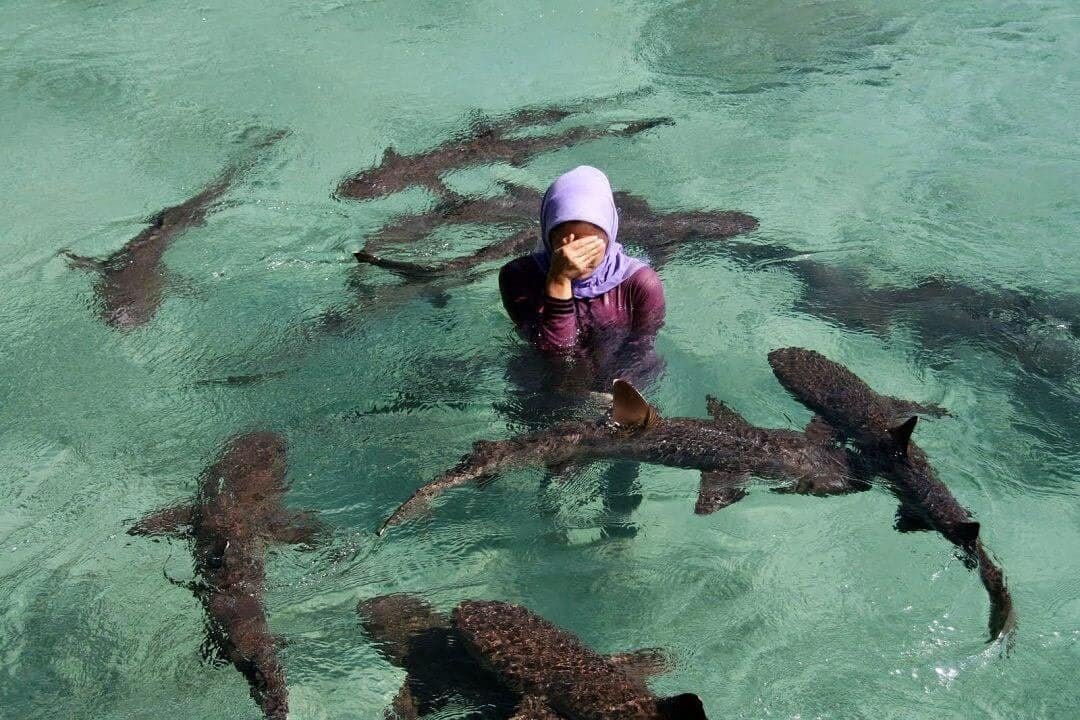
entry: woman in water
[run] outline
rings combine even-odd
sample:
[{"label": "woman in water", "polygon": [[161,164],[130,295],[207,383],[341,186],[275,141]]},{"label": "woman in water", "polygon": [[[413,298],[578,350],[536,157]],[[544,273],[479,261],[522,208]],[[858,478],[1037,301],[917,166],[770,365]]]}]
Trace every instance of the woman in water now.
[{"label": "woman in water", "polygon": [[[665,299],[658,273],[641,261],[627,255],[617,240],[618,216],[608,178],[598,169],[583,165],[559,177],[546,192],[540,210],[541,239],[536,252],[507,263],[500,272],[500,290],[504,306],[521,334],[544,352],[531,362],[526,356],[510,363],[511,392],[505,409],[511,418],[534,430],[575,413],[575,406],[587,401],[591,391],[608,392],[613,378],[626,378],[641,387],[654,380],[664,365],[653,349],[653,341],[665,317]],[[619,461],[609,464],[601,482],[605,515],[601,529],[602,535],[626,537],[637,533],[630,517],[643,498],[637,489],[638,463]]]},{"label": "woman in water", "polygon": [[564,351],[587,347],[599,341],[598,335],[619,334],[621,344],[630,338],[652,338],[663,323],[666,303],[658,273],[641,261],[627,255],[617,240],[618,215],[609,181],[601,170],[581,165],[559,177],[544,194],[540,215],[541,241],[535,253],[511,261],[501,269],[499,280],[503,305],[521,333],[544,351]]}]

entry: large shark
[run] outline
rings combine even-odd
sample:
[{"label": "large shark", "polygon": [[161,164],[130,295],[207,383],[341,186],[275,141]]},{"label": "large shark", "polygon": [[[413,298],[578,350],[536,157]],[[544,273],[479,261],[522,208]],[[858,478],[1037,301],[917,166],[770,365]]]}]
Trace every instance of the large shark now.
[{"label": "large shark", "polygon": [[980,526],[938,478],[925,453],[910,440],[920,413],[941,417],[944,411],[936,406],[919,404],[878,394],[847,368],[814,351],[800,348],[782,348],[769,353],[769,362],[782,385],[817,415],[814,422],[835,429],[838,439],[853,444],[870,470],[884,477],[900,503],[895,526],[901,532],[935,530],[958,547],[969,567],[977,568],[990,599],[991,609],[989,623],[991,639],[1011,634],[1016,625],[1013,605],[1001,568],[991,559],[980,538]]},{"label": "large shark", "polygon": [[[404,218],[382,229],[366,240],[363,250],[354,253],[359,262],[383,267],[409,280],[425,281],[471,269],[490,261],[521,255],[536,248],[538,235],[537,222],[542,196],[536,189],[504,182],[502,196],[469,198],[454,196],[428,212]],[[736,211],[682,211],[667,213],[658,212],[645,200],[627,192],[615,192],[616,203],[620,210],[620,241],[644,250],[654,267],[662,267],[677,248],[689,238],[714,239],[728,238],[754,230],[759,224],[755,217]],[[466,255],[430,264],[413,263],[387,259],[377,254],[378,249],[390,243],[418,242],[439,226],[466,223],[513,225],[505,237]]]},{"label": "large shark", "polygon": [[459,604],[449,618],[415,595],[393,594],[361,602],[358,608],[364,629],[391,663],[407,671],[405,682],[385,714],[389,720],[413,720],[441,709],[456,696],[464,698],[482,717],[494,720],[604,720],[608,719],[649,720],[706,718],[699,698],[691,693],[659,699],[647,688],[646,678],[669,669],[665,654],[653,649],[604,656],[590,650],[576,637],[520,606],[499,602],[468,600]]},{"label": "large shark", "polygon": [[868,488],[854,454],[836,444],[829,432],[804,433],[785,429],[767,429],[753,426],[732,409],[711,397],[707,398],[711,419],[662,418],[657,410],[646,402],[630,383],[617,379],[613,385],[613,407],[610,414],[593,421],[557,423],[549,428],[502,441],[478,441],[457,466],[422,487],[392,513],[380,529],[380,535],[390,527],[426,511],[431,501],[447,490],[472,483],[478,484],[507,469],[527,467],[564,467],[605,459],[623,459],[702,471],[695,512],[705,515],[735,502],[745,494],[744,486],[753,477],[775,481],[784,489],[805,494],[825,495],[851,492]]},{"label": "large shark", "polygon": [[[61,251],[74,267],[96,272],[95,291],[101,304],[100,317],[107,325],[122,330],[129,330],[143,325],[152,319],[161,305],[168,280],[162,261],[163,255],[177,237],[190,228],[202,225],[210,209],[228,190],[250,161],[229,165],[216,180],[197,194],[182,203],[161,210],[149,219],[149,225],[121,248],[104,259],[81,256],[67,250]],[[284,132],[276,132],[265,137],[255,145],[256,151],[265,148],[284,136]]]},{"label": "large shark", "polygon": [[273,432],[254,432],[230,438],[214,463],[202,473],[194,502],[169,507],[151,514],[128,530],[129,535],[173,536],[192,539],[196,580],[190,587],[203,606],[207,619],[207,638],[204,647],[208,657],[232,663],[248,681],[253,698],[270,720],[282,720],[288,716],[288,697],[284,671],[278,657],[279,639],[270,632],[263,602],[265,587],[265,553],[268,543],[312,544],[321,530],[312,513],[292,511],[283,506],[286,468],[286,443],[283,437]]},{"label": "large shark", "polygon": [[504,162],[520,166],[536,155],[552,150],[607,136],[632,136],[660,125],[672,124],[671,118],[657,118],[613,124],[600,127],[580,126],[545,135],[513,135],[514,131],[527,126],[554,123],[573,113],[556,107],[522,111],[502,121],[474,124],[469,131],[430,150],[411,155],[401,155],[388,147],[378,165],[350,176],[341,182],[335,194],[339,197],[360,200],[373,199],[415,186],[422,186],[441,196],[447,191],[441,177],[449,171],[477,165]]}]

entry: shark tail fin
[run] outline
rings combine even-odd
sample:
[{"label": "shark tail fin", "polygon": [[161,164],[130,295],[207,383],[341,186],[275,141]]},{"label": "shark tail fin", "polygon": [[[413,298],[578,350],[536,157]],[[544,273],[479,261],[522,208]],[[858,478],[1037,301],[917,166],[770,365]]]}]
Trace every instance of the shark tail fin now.
[{"label": "shark tail fin", "polygon": [[912,435],[918,422],[918,416],[913,416],[901,424],[888,430],[889,434],[903,451],[906,452]]},{"label": "shark tail fin", "polygon": [[707,720],[702,702],[696,694],[690,693],[683,694],[662,698],[657,701],[657,708],[659,717],[665,720]]},{"label": "shark tail fin", "polygon": [[654,426],[661,422],[662,418],[658,411],[646,401],[632,384],[626,380],[616,379],[613,384],[613,407],[612,416],[615,422],[620,425],[633,428],[646,428]]}]

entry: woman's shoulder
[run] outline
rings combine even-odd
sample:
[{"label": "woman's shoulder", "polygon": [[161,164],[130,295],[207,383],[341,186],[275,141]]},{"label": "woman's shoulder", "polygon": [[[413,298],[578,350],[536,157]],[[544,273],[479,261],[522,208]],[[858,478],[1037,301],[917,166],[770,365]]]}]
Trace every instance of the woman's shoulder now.
[{"label": "woman's shoulder", "polygon": [[651,266],[644,265],[632,274],[625,281],[632,287],[643,290],[647,290],[658,289],[662,291],[662,282],[659,275]]}]

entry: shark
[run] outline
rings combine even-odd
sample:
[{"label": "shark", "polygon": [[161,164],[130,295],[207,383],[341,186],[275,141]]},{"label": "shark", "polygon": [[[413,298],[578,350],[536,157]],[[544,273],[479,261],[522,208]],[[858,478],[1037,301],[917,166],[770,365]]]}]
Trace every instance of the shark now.
[{"label": "shark", "polygon": [[400,593],[363,600],[357,608],[365,631],[388,661],[406,671],[405,681],[384,715],[389,720],[412,720],[438,711],[455,697],[462,697],[484,718],[495,720],[562,720],[624,718],[631,720],[695,719],[706,717],[699,697],[690,693],[660,699],[649,690],[646,680],[671,668],[666,653],[654,648],[602,656],[584,645],[578,637],[517,604],[470,599],[459,603],[449,616],[415,595]]},{"label": "shark", "polygon": [[146,516],[127,531],[129,535],[186,538],[192,543],[196,581],[188,585],[205,610],[207,638],[202,650],[208,659],[230,663],[247,679],[252,697],[269,720],[284,720],[288,715],[288,696],[285,674],[278,655],[280,639],[271,633],[263,601],[265,590],[265,551],[270,543],[312,545],[324,530],[311,512],[290,510],[284,506],[286,463],[286,440],[275,432],[257,431],[235,436],[227,441],[214,462],[203,471],[194,501],[170,506]]},{"label": "shark", "polygon": [[423,486],[389,516],[378,531],[380,535],[405,520],[427,513],[433,500],[450,489],[472,484],[483,485],[504,470],[528,467],[564,468],[603,459],[619,459],[699,470],[701,477],[695,513],[710,514],[737,501],[746,494],[746,486],[753,477],[773,481],[778,490],[817,495],[843,494],[869,488],[857,456],[833,441],[831,432],[757,428],[725,404],[708,395],[706,399],[710,418],[665,418],[628,382],[618,378],[612,385],[612,411],[596,420],[560,422],[547,428],[501,441],[478,441],[459,464]]},{"label": "shark", "polygon": [[[143,326],[154,317],[163,301],[169,281],[163,262],[165,252],[179,236],[189,229],[202,225],[211,209],[226,193],[245,167],[245,163],[236,163],[228,167],[213,181],[198,193],[179,204],[160,210],[149,219],[147,227],[110,255],[101,259],[76,254],[67,249],[61,251],[73,267],[96,274],[94,289],[100,303],[100,319],[108,326],[125,332]],[[255,144],[255,150],[262,150],[285,136],[285,132],[274,132]]]},{"label": "shark", "polygon": [[[368,239],[362,249],[353,254],[359,262],[384,268],[409,281],[426,281],[472,269],[487,262],[521,255],[535,249],[538,239],[537,219],[543,195],[535,189],[511,183],[502,183],[503,194],[499,196],[468,198],[455,195],[425,213],[406,217],[385,227]],[[620,240],[642,249],[655,267],[662,267],[685,241],[692,238],[723,239],[753,231],[758,227],[758,219],[740,211],[679,211],[667,213],[658,212],[644,199],[624,191],[614,193],[620,212]],[[506,236],[469,254],[430,264],[413,263],[388,259],[376,254],[379,249],[390,243],[418,242],[439,226],[465,223],[511,225]]]},{"label": "shark", "polygon": [[918,421],[918,413],[940,418],[947,411],[935,405],[917,403],[879,394],[847,368],[815,351],[796,347],[773,350],[768,358],[774,373],[782,385],[799,401],[816,414],[812,424],[830,427],[839,441],[853,444],[869,472],[884,478],[899,502],[895,525],[899,532],[936,531],[957,547],[966,565],[977,570],[990,599],[989,629],[991,640],[1013,637],[1016,621],[1012,599],[1002,570],[991,557],[980,537],[981,526],[938,477],[926,454],[911,439]]},{"label": "shark", "polygon": [[401,155],[391,147],[385,150],[378,165],[354,174],[341,182],[335,193],[336,197],[357,200],[370,200],[420,185],[440,196],[448,191],[441,177],[449,171],[484,164],[507,162],[520,167],[534,156],[556,149],[609,136],[629,137],[659,126],[673,124],[672,119],[664,117],[609,124],[601,127],[580,126],[545,135],[513,135],[514,131],[530,126],[551,124],[572,115],[573,111],[557,108],[525,109],[501,121],[474,123],[469,130],[432,149],[412,155]]}]

